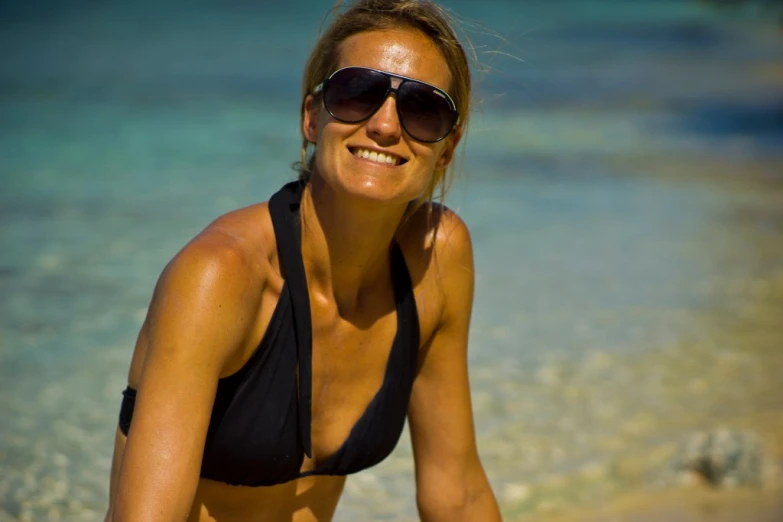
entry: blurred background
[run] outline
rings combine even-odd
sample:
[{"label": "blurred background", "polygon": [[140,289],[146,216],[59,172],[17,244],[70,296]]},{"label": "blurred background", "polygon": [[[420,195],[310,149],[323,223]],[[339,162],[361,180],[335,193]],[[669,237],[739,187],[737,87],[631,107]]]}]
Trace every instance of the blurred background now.
[{"label": "blurred background", "polygon": [[[470,357],[477,434],[482,458],[507,520],[655,520],[783,520],[778,505],[783,433],[783,36],[774,2],[714,2],[725,6],[687,0],[442,0],[461,17],[478,59],[476,103],[457,182],[446,200],[471,226],[476,250],[477,288]],[[75,1],[0,2],[0,521],[99,521],[105,511],[113,434],[132,348],[158,273],[179,248],[220,213],[265,199],[295,175],[289,165],[298,158],[299,83],[304,62],[330,2]],[[335,520],[416,521],[410,444],[406,434],[393,455],[379,466],[350,478]]]}]

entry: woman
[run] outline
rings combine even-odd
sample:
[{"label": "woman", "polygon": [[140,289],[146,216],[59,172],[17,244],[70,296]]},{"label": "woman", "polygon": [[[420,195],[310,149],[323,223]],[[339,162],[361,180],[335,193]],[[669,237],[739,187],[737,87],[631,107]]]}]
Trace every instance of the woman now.
[{"label": "woman", "polygon": [[467,374],[467,342],[473,292],[473,262],[469,233],[453,212],[430,203],[436,187],[445,185],[445,174],[466,124],[471,86],[467,60],[442,9],[423,0],[360,0],[337,17],[315,46],[305,70],[301,125],[304,141],[300,180],[285,186],[268,201],[232,212],[217,219],[178,253],[161,274],[135,348],[116,439],[108,520],[121,521],[331,521],[347,475],[381,462],[395,447],[407,414],[414,450],[418,508],[422,521],[499,521],[497,504],[477,454]]}]

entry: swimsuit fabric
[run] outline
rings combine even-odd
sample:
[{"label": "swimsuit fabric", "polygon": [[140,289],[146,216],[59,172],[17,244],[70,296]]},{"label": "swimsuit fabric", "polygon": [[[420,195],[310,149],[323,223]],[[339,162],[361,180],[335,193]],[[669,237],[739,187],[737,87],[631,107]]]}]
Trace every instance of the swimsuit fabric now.
[{"label": "swimsuit fabric", "polygon": [[[308,288],[301,253],[301,228],[299,208],[303,186],[299,181],[286,185],[271,198],[269,204],[284,282],[280,297],[260,344],[244,366],[234,374],[219,380],[206,440],[201,470],[201,477],[233,485],[270,486],[311,475],[347,475],[371,467],[386,458],[396,446],[403,428],[416,369],[419,344],[419,325],[410,276],[400,248],[395,241],[389,250],[397,317],[397,329],[381,386],[339,450],[308,472],[300,472],[305,456],[312,457],[311,438],[312,335]],[[128,435],[137,392],[129,387],[124,390],[119,421],[121,431]]]}]

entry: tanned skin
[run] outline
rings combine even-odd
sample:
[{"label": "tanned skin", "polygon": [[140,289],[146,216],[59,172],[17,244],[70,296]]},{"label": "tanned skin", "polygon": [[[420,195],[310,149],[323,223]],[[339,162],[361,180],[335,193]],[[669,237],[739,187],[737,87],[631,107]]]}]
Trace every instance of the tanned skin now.
[{"label": "tanned skin", "polygon": [[[337,122],[311,97],[306,98],[303,131],[316,146],[314,173],[302,196],[302,253],[309,287],[313,326],[312,421],[313,460],[306,458],[301,471],[309,470],[338,450],[381,385],[397,324],[388,252],[393,239],[400,244],[413,282],[420,327],[419,361],[408,414],[415,459],[416,503],[424,522],[499,521],[499,509],[477,453],[468,379],[467,346],[474,287],[473,255],[469,231],[457,215],[443,207],[422,208],[400,224],[409,203],[424,193],[435,171],[449,164],[460,137],[459,130],[435,145],[417,142],[401,129],[393,95],[370,119],[356,125]],[[236,487],[200,478],[199,471],[218,379],[239,371],[260,343],[284,284],[267,203],[259,203],[221,216],[181,250],[161,273],[136,344],[127,382],[138,391],[129,438],[117,431],[111,482],[111,504],[105,520],[119,522],[154,521],[235,522],[257,519],[274,522],[326,522],[332,519],[345,482],[345,477],[313,476],[270,487]],[[426,36],[410,29],[359,33],[342,42],[340,66],[366,66],[416,78],[448,90],[452,79],[444,57]],[[357,147],[394,154],[403,160],[396,166],[382,165],[354,156]]]}]

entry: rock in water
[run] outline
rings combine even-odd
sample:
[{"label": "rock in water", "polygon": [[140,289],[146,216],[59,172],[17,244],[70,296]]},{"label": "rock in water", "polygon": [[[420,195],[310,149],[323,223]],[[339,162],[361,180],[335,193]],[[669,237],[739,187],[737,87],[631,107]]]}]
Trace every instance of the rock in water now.
[{"label": "rock in water", "polygon": [[680,482],[692,482],[694,474],[703,481],[715,487],[730,487],[752,485],[761,485],[763,478],[763,448],[757,436],[751,433],[722,429],[709,432],[702,432],[691,435],[685,442],[674,458],[673,467]]}]

